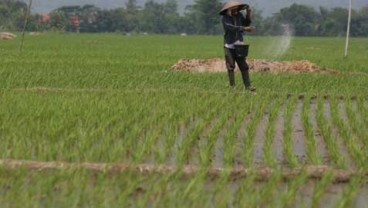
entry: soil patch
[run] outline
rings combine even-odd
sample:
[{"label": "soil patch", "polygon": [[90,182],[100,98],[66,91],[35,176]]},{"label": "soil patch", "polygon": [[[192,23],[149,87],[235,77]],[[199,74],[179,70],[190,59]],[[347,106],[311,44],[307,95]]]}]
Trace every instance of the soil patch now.
[{"label": "soil patch", "polygon": [[[142,164],[135,165],[118,163],[69,163],[58,161],[51,161],[47,162],[41,161],[17,160],[6,159],[4,160],[0,160],[0,168],[11,170],[14,170],[22,168],[28,169],[30,171],[54,171],[83,169],[88,171],[113,173],[132,172],[136,173],[138,175],[161,174],[174,174],[180,172],[183,177],[192,177],[204,170],[201,167],[188,165],[183,167],[178,167],[166,165]],[[358,176],[363,178],[367,176],[367,173],[362,171],[361,172],[349,170],[335,169],[328,166],[303,166],[305,167],[295,169],[285,168],[281,170],[282,177],[284,181],[289,181],[302,174],[304,174],[310,179],[320,179],[325,175],[331,173],[333,174],[333,183],[348,183],[352,177]],[[214,179],[218,178],[225,173],[229,173],[229,180],[236,181],[246,177],[251,174],[255,174],[258,181],[266,181],[270,179],[272,175],[281,172],[278,170],[266,167],[253,169],[249,169],[242,167],[230,169],[218,168],[211,168],[207,170],[207,177]]]},{"label": "soil patch", "polygon": [[0,32],[0,40],[11,40],[17,37],[15,36],[17,35],[8,32]]},{"label": "soil patch", "polygon": [[[334,74],[339,74],[340,72],[330,69],[323,68],[311,62],[306,60],[294,61],[285,61],[281,62],[262,59],[254,59],[252,60],[247,60],[251,71],[258,72],[283,73],[311,73]],[[226,67],[224,59],[180,59],[176,64],[171,67],[171,70],[175,71],[179,71],[200,72],[200,73],[207,72],[226,72]]]}]

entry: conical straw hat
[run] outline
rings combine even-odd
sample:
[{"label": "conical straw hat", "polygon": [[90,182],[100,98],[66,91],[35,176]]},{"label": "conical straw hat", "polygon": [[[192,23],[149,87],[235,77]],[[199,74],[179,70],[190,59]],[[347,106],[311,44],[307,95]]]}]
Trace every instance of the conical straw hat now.
[{"label": "conical straw hat", "polygon": [[247,4],[245,4],[234,1],[230,1],[226,3],[225,3],[223,7],[219,13],[220,15],[224,15],[228,9],[230,9],[236,7],[243,8],[241,7],[250,6]]}]

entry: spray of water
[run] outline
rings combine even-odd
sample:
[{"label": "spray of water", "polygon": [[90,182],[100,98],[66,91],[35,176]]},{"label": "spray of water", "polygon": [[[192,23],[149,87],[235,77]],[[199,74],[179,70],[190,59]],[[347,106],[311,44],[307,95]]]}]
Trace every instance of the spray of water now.
[{"label": "spray of water", "polygon": [[291,45],[291,40],[294,33],[292,27],[288,24],[282,24],[281,27],[281,32],[280,36],[274,37],[273,36],[270,42],[269,42],[267,48],[266,46],[266,50],[265,55],[266,53],[268,57],[272,59],[276,59],[282,56],[287,52]]}]

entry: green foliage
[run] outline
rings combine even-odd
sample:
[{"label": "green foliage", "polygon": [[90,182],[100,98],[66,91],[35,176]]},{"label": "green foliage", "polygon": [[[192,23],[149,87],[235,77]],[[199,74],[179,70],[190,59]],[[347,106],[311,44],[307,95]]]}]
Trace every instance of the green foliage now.
[{"label": "green foliage", "polygon": [[[86,207],[207,207],[217,206],[284,207],[296,206],[315,207],[332,205],[349,207],[354,205],[361,190],[366,192],[366,178],[354,177],[347,184],[333,184],[336,175],[333,171],[338,168],[350,168],[350,160],[342,155],[337,141],[343,142],[362,173],[367,172],[366,157],[368,117],[367,93],[367,39],[352,38],[351,56],[342,59],[343,38],[293,38],[290,50],[277,60],[297,60],[306,59],[324,67],[337,70],[341,74],[289,74],[251,73],[251,78],[258,94],[247,93],[241,85],[240,74],[236,73],[237,88],[229,90],[226,73],[203,73],[173,72],[168,69],[180,58],[223,58],[221,36],[147,36],[133,35],[129,37],[116,34],[45,34],[39,36],[27,36],[23,53],[19,54],[17,41],[0,41],[0,158],[25,160],[70,162],[76,164],[87,162],[165,165],[176,167],[191,165],[199,166],[199,172],[185,177],[180,170],[166,173],[151,173],[139,174],[129,171],[117,173],[87,171],[82,169],[33,171],[26,169],[14,169],[0,168],[0,203],[5,207]],[[293,120],[299,111],[304,129],[312,127],[311,117],[315,118],[317,130],[306,131],[306,161],[298,161],[292,142]],[[269,37],[249,37],[252,47],[250,58],[268,58],[264,54],[268,42],[279,40]],[[285,150],[282,162],[275,156],[274,142],[280,116],[284,116]],[[264,161],[258,165],[254,159],[255,145],[260,142],[256,131],[266,117],[270,118],[264,129]],[[304,162],[320,165],[327,165],[332,169],[320,178],[310,179],[304,171]],[[323,138],[331,163],[326,164],[319,156],[318,143],[313,139],[318,132]],[[214,168],[217,155],[223,172],[216,178],[207,177],[208,169]],[[272,166],[274,172],[263,172],[268,175],[261,180],[255,170],[260,166]],[[237,166],[250,168],[246,175],[231,175],[230,171]],[[284,178],[285,161],[298,168],[291,171],[292,177]],[[299,94],[305,94],[304,103],[300,103]],[[313,98],[318,103],[309,103]],[[335,137],[337,131],[341,138]],[[366,200],[365,195],[359,200]],[[342,109],[347,115],[341,114]]]},{"label": "green foliage", "polygon": [[27,4],[21,1],[5,0],[0,0],[0,31],[3,30],[15,30],[18,28],[22,28],[23,26],[23,20],[27,10]]},{"label": "green foliage", "polygon": [[[221,0],[196,0],[193,5],[188,6],[183,14],[178,14],[178,5],[176,0],[167,0],[161,3],[154,0],[146,1],[143,7],[138,6],[136,0],[129,0],[125,5],[125,7],[112,9],[101,9],[92,5],[76,6],[64,6],[50,12],[51,21],[42,21],[42,17],[39,13],[31,16],[27,29],[29,31],[36,31],[55,30],[73,32],[113,32],[136,33],[173,34],[183,33],[194,34],[222,34],[223,30],[218,13],[222,6]],[[255,35],[281,35],[285,32],[284,26],[288,25],[296,36],[344,36],[346,32],[348,10],[345,8],[339,8],[327,9],[322,7],[317,10],[312,7],[296,4],[294,4],[289,7],[283,8],[278,12],[266,18],[261,15],[261,11],[254,8],[252,16],[253,24],[257,29],[252,33]],[[27,5],[26,3],[19,1],[4,0],[0,2],[0,30],[15,30],[19,31],[23,29],[23,21]],[[358,10],[353,10],[351,26],[351,36],[365,36],[368,32],[368,8],[364,7]],[[80,24],[78,27],[72,24],[71,19],[72,16],[77,16],[80,20]]]}]

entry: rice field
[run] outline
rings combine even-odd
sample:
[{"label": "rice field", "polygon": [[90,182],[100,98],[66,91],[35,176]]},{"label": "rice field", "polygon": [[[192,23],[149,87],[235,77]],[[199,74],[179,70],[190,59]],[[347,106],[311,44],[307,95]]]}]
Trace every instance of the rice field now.
[{"label": "rice field", "polygon": [[281,61],[308,60],[323,67],[340,71],[339,75],[325,74],[251,73],[252,84],[257,87],[256,95],[242,89],[240,74],[236,74],[236,89],[229,89],[227,75],[223,73],[201,73],[175,72],[168,70],[181,58],[223,58],[222,36],[124,36],[116,34],[43,34],[39,36],[26,36],[23,52],[19,53],[20,39],[0,42],[0,203],[2,207],[366,207],[368,192],[368,91],[368,39],[360,38],[352,39],[349,57],[343,58],[344,38],[293,38],[289,50],[280,57],[272,57],[267,45],[278,41],[277,37],[250,37],[252,59],[272,59]]}]

